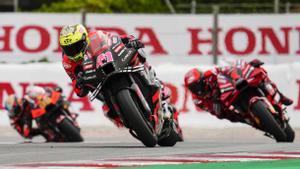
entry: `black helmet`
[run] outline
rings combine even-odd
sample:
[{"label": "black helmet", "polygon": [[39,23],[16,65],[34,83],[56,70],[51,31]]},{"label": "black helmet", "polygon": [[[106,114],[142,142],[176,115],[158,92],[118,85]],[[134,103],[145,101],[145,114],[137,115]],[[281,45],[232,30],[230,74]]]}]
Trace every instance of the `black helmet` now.
[{"label": "black helmet", "polygon": [[193,93],[200,96],[204,95],[205,91],[205,79],[203,75],[204,73],[201,71],[195,68],[186,73],[184,81],[185,81],[185,86]]}]

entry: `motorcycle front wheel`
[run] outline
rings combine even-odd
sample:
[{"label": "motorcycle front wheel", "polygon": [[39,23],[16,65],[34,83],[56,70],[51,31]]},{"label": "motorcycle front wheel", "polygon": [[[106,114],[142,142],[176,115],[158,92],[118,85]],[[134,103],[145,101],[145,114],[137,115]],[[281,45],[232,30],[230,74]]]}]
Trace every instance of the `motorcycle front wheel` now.
[{"label": "motorcycle front wheel", "polygon": [[58,127],[60,131],[65,138],[66,140],[64,141],[69,142],[82,142],[83,140],[82,135],[81,137],[80,130],[76,127],[75,127],[71,121],[69,119],[65,118],[62,122],[58,124]]},{"label": "motorcycle front wheel", "polygon": [[260,122],[260,124],[266,132],[274,136],[275,140],[278,142],[288,142],[287,137],[284,131],[272,115],[271,111],[268,109],[268,105],[266,105],[266,103],[262,101],[258,101],[252,104],[251,110],[254,116],[258,118]]},{"label": "motorcycle front wheel", "polygon": [[155,134],[147,123],[146,119],[142,116],[143,113],[139,107],[138,103],[135,103],[133,98],[131,98],[136,96],[132,95],[130,91],[127,89],[123,89],[117,93],[116,97],[122,113],[124,118],[125,118],[130,127],[131,128],[132,128],[137,135],[141,142],[147,147],[154,147],[157,143],[157,138],[156,134]]}]

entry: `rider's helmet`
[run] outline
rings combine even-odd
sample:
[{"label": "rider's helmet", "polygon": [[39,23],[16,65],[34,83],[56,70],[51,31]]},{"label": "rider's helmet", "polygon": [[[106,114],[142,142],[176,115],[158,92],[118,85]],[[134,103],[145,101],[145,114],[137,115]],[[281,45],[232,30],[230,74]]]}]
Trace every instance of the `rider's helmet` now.
[{"label": "rider's helmet", "polygon": [[17,117],[21,114],[22,110],[22,106],[21,99],[18,99],[17,96],[12,94],[13,95],[9,95],[5,101],[5,108],[8,112],[8,116],[11,118],[13,118]]},{"label": "rider's helmet", "polygon": [[203,96],[206,92],[205,93],[206,87],[204,86],[206,86],[205,82],[204,73],[198,69],[197,68],[193,68],[185,74],[184,83],[185,81],[185,86],[193,93],[199,96]]},{"label": "rider's helmet", "polygon": [[65,54],[72,60],[76,62],[77,62],[81,61],[84,57],[84,55],[88,47],[89,42],[88,35],[86,28],[81,24],[77,24],[75,25],[68,25],[62,28],[61,32],[60,33],[59,42],[62,49]]},{"label": "rider's helmet", "polygon": [[63,91],[62,87],[58,86],[57,86],[52,89],[55,91],[61,93],[63,93]]},{"label": "rider's helmet", "polygon": [[44,96],[46,94],[46,90],[43,88],[39,86],[29,86],[26,91],[26,96],[30,97],[29,98],[34,100],[35,99],[39,96]]}]

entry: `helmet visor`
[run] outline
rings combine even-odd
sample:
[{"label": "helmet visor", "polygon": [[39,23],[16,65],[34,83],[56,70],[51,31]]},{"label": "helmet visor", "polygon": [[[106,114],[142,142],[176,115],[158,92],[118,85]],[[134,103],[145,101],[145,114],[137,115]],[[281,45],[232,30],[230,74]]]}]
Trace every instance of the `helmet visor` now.
[{"label": "helmet visor", "polygon": [[205,81],[202,77],[198,82],[195,82],[189,85],[188,87],[191,92],[196,94],[200,96],[202,96],[205,92]]},{"label": "helmet visor", "polygon": [[81,40],[73,44],[65,46],[62,46],[62,48],[64,52],[67,56],[71,57],[71,58],[77,55],[81,52],[84,51],[87,45],[87,42],[85,40]]}]

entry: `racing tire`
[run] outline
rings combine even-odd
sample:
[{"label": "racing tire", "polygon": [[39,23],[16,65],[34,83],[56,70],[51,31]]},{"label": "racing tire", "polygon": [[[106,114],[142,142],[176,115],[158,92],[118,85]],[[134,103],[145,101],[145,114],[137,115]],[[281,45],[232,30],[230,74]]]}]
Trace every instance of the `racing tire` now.
[{"label": "racing tire", "polygon": [[76,127],[75,127],[71,121],[69,119],[65,118],[62,122],[58,124],[58,127],[60,131],[66,140],[64,141],[69,142],[82,142],[83,140],[82,135],[81,137],[80,130]]},{"label": "racing tire", "polygon": [[157,137],[152,131],[150,127],[147,123],[146,120],[142,115],[141,109],[139,108],[137,103],[135,103],[133,97],[128,89],[124,89],[120,91],[119,91],[116,96],[117,102],[118,102],[123,116],[126,120],[129,125],[134,131],[141,142],[147,147],[154,147],[157,143]]},{"label": "racing tire", "polygon": [[293,142],[295,137],[295,133],[293,129],[291,127],[288,122],[286,122],[286,126],[284,130],[284,131],[286,135],[286,142]]},{"label": "racing tire", "polygon": [[264,131],[274,136],[275,140],[278,142],[287,142],[287,138],[285,133],[284,131],[277,122],[272,115],[272,114],[268,109],[266,103],[262,101],[258,101],[252,104],[251,110],[255,117],[256,117],[259,119]]}]

